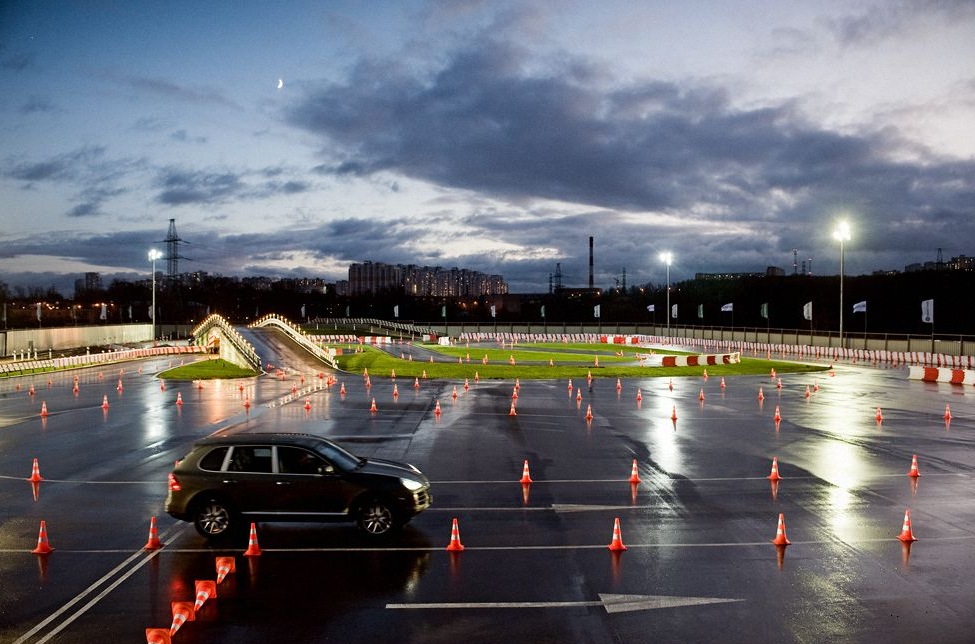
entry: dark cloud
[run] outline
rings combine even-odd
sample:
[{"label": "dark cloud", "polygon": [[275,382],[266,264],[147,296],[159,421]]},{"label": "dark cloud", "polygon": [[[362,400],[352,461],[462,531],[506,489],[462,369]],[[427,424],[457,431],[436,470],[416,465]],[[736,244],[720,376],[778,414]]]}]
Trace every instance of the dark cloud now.
[{"label": "dark cloud", "polygon": [[30,182],[72,180],[76,179],[83,174],[95,163],[104,157],[105,148],[100,146],[85,147],[40,161],[13,161],[6,163],[3,174],[17,180]]},{"label": "dark cloud", "polygon": [[841,17],[827,20],[826,24],[839,43],[845,46],[857,46],[871,44],[882,39],[900,35],[915,29],[921,24],[932,22],[949,23],[975,19],[975,4],[968,0],[886,0],[862,7]]},{"label": "dark cloud", "polygon": [[[792,101],[753,109],[735,107],[727,88],[702,83],[613,80],[611,73],[567,56],[560,62],[543,65],[513,44],[482,37],[445,60],[442,67],[426,75],[373,61],[362,62],[342,84],[330,84],[311,92],[286,115],[290,123],[320,136],[333,160],[313,169],[316,173],[333,176],[399,174],[441,186],[469,190],[486,197],[527,204],[542,198],[591,207],[602,214],[579,221],[576,230],[595,231],[614,248],[629,248],[631,237],[649,239],[654,247],[690,247],[683,263],[721,270],[764,270],[766,266],[791,264],[792,247],[835,253],[823,227],[846,210],[867,230],[857,242],[866,257],[882,260],[925,242],[952,237],[951,228],[969,233],[975,220],[975,201],[971,200],[975,161],[949,162],[923,150],[912,150],[917,161],[898,160],[905,146],[895,130],[838,133],[810,122]],[[492,237],[523,248],[554,246],[569,254],[573,243],[558,232],[560,222],[521,216],[492,223]],[[648,266],[646,249],[633,249],[629,255],[613,250],[619,264]],[[942,220],[918,227],[931,203],[943,205]],[[607,230],[606,222],[619,213],[633,213],[620,231]],[[676,227],[646,213],[676,218]],[[704,236],[688,235],[688,227]]]},{"label": "dark cloud", "polygon": [[200,145],[207,143],[208,139],[204,136],[192,136],[184,129],[174,131],[170,134],[170,138],[175,141]]},{"label": "dark cloud", "polygon": [[238,174],[231,172],[219,172],[197,171],[172,168],[167,168],[160,172],[155,183],[161,189],[156,198],[159,203],[174,206],[190,204],[205,204],[222,203],[241,193],[246,188]]},{"label": "dark cloud", "polygon": [[218,92],[206,88],[196,87],[190,87],[159,78],[151,77],[126,76],[112,78],[138,91],[152,94],[161,97],[189,103],[204,105],[212,105],[232,108],[236,110],[242,109],[239,105]]},{"label": "dark cloud", "polygon": [[56,107],[48,98],[34,96],[29,99],[18,108],[18,112],[26,115],[30,114],[47,113],[56,111]]}]

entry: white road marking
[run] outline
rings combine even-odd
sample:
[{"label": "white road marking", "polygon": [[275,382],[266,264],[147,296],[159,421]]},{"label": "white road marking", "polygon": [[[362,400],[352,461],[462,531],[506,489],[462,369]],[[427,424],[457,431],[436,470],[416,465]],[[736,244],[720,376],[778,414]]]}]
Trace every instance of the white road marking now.
[{"label": "white road marking", "polygon": [[603,607],[609,613],[616,613],[713,604],[739,602],[745,600],[723,598],[631,595],[604,594],[600,592],[598,601],[532,602],[496,602],[438,603],[418,603],[402,604],[390,603],[386,605],[387,609],[506,609],[572,608],[577,607]]}]

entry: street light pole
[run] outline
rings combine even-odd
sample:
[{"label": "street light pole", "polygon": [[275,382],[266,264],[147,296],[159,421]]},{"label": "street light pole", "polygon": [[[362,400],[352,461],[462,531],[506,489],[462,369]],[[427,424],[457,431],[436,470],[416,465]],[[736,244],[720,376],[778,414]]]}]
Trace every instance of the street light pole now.
[{"label": "street light pole", "polygon": [[844,280],[845,242],[850,239],[850,231],[849,224],[844,220],[839,222],[837,229],[834,233],[834,237],[840,242],[840,276],[839,315],[839,337],[840,347],[844,348],[843,331],[844,305]]},{"label": "street light pole", "polygon": [[665,314],[667,322],[666,325],[668,338],[670,334],[670,320],[671,316],[670,301],[670,278],[669,274],[672,261],[672,254],[669,252],[663,252],[660,256],[660,260],[666,263],[666,282],[667,286],[666,293],[666,309]]},{"label": "street light pole", "polygon": [[156,260],[162,257],[162,253],[155,249],[151,249],[148,254],[148,257],[152,264],[152,307],[151,311],[152,329],[152,341],[154,342],[156,338],[156,323],[155,319],[156,311],[156,277],[155,264]]}]

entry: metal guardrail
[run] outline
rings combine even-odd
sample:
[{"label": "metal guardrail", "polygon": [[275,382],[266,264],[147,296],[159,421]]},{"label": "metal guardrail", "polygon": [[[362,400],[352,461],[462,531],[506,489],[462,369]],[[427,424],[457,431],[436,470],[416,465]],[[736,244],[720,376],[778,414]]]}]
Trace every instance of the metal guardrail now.
[{"label": "metal guardrail", "polygon": [[248,326],[252,328],[274,327],[282,330],[296,343],[315,357],[333,369],[339,369],[333,354],[323,347],[314,342],[295,324],[283,317],[276,314],[268,314]]},{"label": "metal guardrail", "polygon": [[263,362],[252,345],[225,319],[218,314],[211,314],[193,329],[192,334],[196,343],[201,345],[205,345],[205,340],[211,329],[219,328],[225,338],[229,340],[239,354],[250,366],[259,372],[263,371]]}]

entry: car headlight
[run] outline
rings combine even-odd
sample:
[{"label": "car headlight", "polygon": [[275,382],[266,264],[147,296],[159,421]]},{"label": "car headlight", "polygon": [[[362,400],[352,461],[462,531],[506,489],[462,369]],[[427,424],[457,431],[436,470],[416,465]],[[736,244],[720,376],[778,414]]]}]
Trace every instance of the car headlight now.
[{"label": "car headlight", "polygon": [[400,478],[401,484],[408,490],[412,492],[416,492],[424,487],[424,484],[416,480],[405,478]]}]

